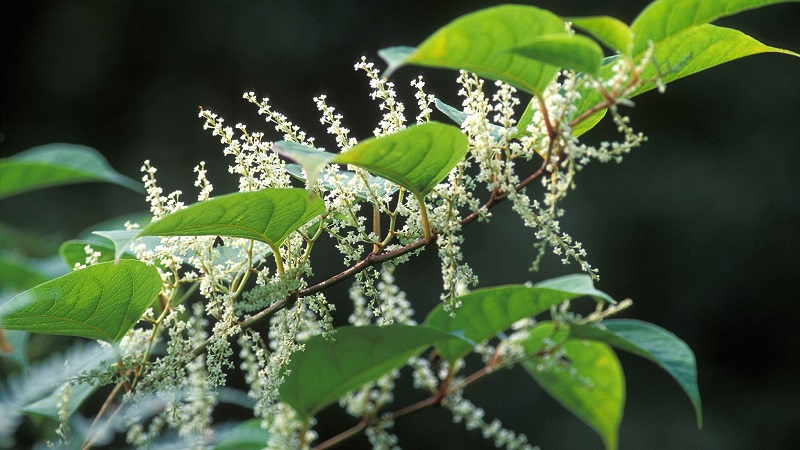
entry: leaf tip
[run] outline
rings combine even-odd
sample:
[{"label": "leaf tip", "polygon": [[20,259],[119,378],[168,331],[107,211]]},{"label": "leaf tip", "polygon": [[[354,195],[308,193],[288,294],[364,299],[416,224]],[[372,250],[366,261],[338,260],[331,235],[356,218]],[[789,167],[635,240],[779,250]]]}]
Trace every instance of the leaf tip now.
[{"label": "leaf tip", "polygon": [[387,68],[384,73],[384,78],[388,79],[398,69],[404,65],[412,54],[416,51],[416,47],[404,46],[396,46],[382,49],[378,51],[378,56],[384,60],[387,64]]}]

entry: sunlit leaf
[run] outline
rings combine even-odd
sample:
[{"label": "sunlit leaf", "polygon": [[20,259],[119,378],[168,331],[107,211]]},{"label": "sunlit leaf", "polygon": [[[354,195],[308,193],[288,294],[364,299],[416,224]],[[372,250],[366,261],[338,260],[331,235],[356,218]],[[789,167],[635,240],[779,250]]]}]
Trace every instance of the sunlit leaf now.
[{"label": "sunlit leaf", "polygon": [[[681,78],[742,57],[771,52],[800,56],[795,52],[766,45],[737,30],[710,25],[710,21],[742,11],[783,1],[769,0],[726,0],[716,1],[694,0],[660,0],[654,2],[643,11],[630,27],[634,33],[634,59],[641,58],[651,42],[653,43],[653,63],[649,64],[641,77],[645,82],[633,95],[637,95],[656,88],[655,78],[660,78],[664,84]],[[588,86],[581,89],[582,98],[577,102],[577,116],[603,101],[601,94]],[[600,71],[600,78],[607,79],[613,75],[612,65],[606,65]]]},{"label": "sunlit leaf", "polygon": [[227,236],[251,239],[264,242],[273,247],[281,244],[292,232],[324,212],[325,208],[323,201],[316,197],[309,197],[308,192],[302,189],[292,188],[284,189],[272,188],[251,192],[236,193],[217,197],[191,205],[186,208],[170,214],[144,227],[137,236]]},{"label": "sunlit leaf", "polygon": [[430,327],[402,325],[339,327],[332,340],[318,335],[311,337],[305,344],[305,350],[293,353],[286,369],[287,374],[280,388],[280,398],[288,404],[305,420],[349,392],[401,366],[412,356],[440,341],[457,339],[452,335]]},{"label": "sunlit leaf", "polygon": [[777,3],[785,3],[789,0],[659,0],[651,3],[641,12],[631,25],[634,36],[634,54],[639,54],[646,49],[650,40],[657,45],[666,38],[694,26],[709,23],[719,18],[732,15],[743,11]]},{"label": "sunlit leaf", "polygon": [[468,70],[489,78],[500,79],[529,92],[539,93],[549,84],[559,67],[593,73],[597,70],[603,55],[598,45],[586,37],[567,34],[559,18],[550,12],[532,7],[512,5],[505,6],[490,8],[460,17],[436,32],[416,49],[409,47],[395,47],[382,50],[379,54],[389,65],[386,75],[404,64],[410,64]]},{"label": "sunlit leaf", "polygon": [[[745,34],[737,30],[706,24],[691,27],[668,37],[659,42],[654,49],[653,58],[659,65],[658,69],[653,65],[649,65],[642,75],[644,79],[652,79],[660,75],[664,84],[733,60],[762,53],[780,53],[796,56],[800,56],[794,52],[765,45]],[[637,95],[655,88],[655,83],[647,82],[635,93]]]},{"label": "sunlit leaf", "polygon": [[630,352],[654,362],[671,375],[678,383],[690,399],[694,407],[697,419],[698,427],[702,427],[702,412],[701,401],[697,381],[697,372],[694,354],[688,345],[673,334],[656,325],[636,320],[619,319],[604,321],[600,324],[594,325],[572,326],[571,331],[571,337],[603,341],[616,348]]},{"label": "sunlit leaf", "polygon": [[521,363],[540,386],[566,408],[592,428],[600,435],[607,449],[612,450],[617,448],[619,426],[622,418],[625,399],[625,381],[621,366],[613,350],[606,344],[599,342],[563,339],[566,330],[556,331],[552,323],[544,322],[531,330],[529,339],[523,343],[527,353],[538,356],[549,347],[548,340],[557,344],[565,353],[564,357],[549,356],[550,360],[537,356],[526,360]]},{"label": "sunlit leaf", "polygon": [[585,31],[610,48],[622,54],[627,54],[632,51],[633,39],[633,32],[625,23],[615,18],[608,16],[592,16],[590,17],[575,17],[566,19],[574,24],[574,26]]},{"label": "sunlit leaf", "polygon": [[[454,332],[475,343],[479,343],[494,336],[507,329],[516,321],[547,311],[550,307],[572,299],[589,295],[598,301],[615,302],[608,295],[594,288],[590,276],[581,274],[565,276],[544,281],[533,286],[513,285],[479,289],[458,298],[462,305],[454,311],[454,317],[440,305],[430,312],[425,325],[450,332]],[[466,355],[471,351],[470,343],[459,340],[452,340],[439,343],[436,348],[440,355],[448,361],[453,361]]]},{"label": "sunlit leaf", "polygon": [[38,333],[77,336],[111,342],[118,341],[138,321],[142,314],[152,303],[161,289],[161,279],[155,267],[136,260],[123,260],[116,264],[108,262],[81,269],[39,285],[16,296],[0,307],[0,328],[22,330]]},{"label": "sunlit leaf", "polygon": [[141,184],[116,172],[96,150],[80,145],[59,143],[39,146],[0,160],[0,198],[2,198],[32,190],[60,185],[87,182],[109,182],[138,191],[143,191]]},{"label": "sunlit leaf", "polygon": [[[555,76],[561,66],[592,65],[585,51],[587,43],[579,36],[569,37],[560,18],[551,12],[531,6],[515,5],[503,5],[477,11],[460,17],[439,29],[412,51],[409,47],[383,49],[380,55],[387,58],[390,67],[386,74],[387,78],[399,66],[411,64],[423,66],[466,70],[487,78],[502,80],[529,93],[541,93]],[[515,53],[515,49],[530,48],[528,57]],[[557,45],[563,52],[552,51],[556,43],[547,41],[555,36],[559,41]]]},{"label": "sunlit leaf", "polygon": [[321,168],[330,163],[353,164],[407,189],[419,197],[423,197],[439,183],[466,155],[468,148],[468,140],[458,127],[434,122],[419,124],[389,135],[364,140],[350,149],[340,154],[325,153],[301,144],[285,141],[275,143],[274,148],[283,155],[296,161],[303,166],[312,186]]}]

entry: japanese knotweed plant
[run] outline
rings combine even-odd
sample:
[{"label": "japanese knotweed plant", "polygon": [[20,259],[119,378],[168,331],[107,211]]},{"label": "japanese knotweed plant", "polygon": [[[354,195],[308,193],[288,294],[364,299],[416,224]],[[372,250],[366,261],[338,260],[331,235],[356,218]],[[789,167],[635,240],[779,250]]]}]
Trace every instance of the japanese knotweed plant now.
[{"label": "japanese knotweed plant", "polygon": [[[562,201],[575,186],[575,177],[590,161],[617,162],[645,140],[618,107],[632,105],[631,98],[685,76],[734,59],[763,52],[797,53],[767,46],[738,31],[708,24],[721,17],[779,1],[759,0],[657,0],[628,25],[608,16],[563,18],[532,6],[506,5],[473,12],[442,27],[416,47],[393,47],[377,52],[389,64],[384,73],[364,57],[354,67],[365,74],[382,113],[373,136],[359,141],[323,95],[314,100],[335,146],[326,149],[252,92],[243,95],[279,133],[271,137],[238,124],[230,128],[213,112],[202,109],[199,115],[233,160],[228,171],[238,177],[239,192],[215,197],[203,162],[196,167],[197,203],[186,206],[177,191],[165,196],[148,161],[141,170],[152,217],[62,245],[60,253],[74,271],[31,287],[0,306],[0,344],[28,373],[10,381],[1,394],[0,432],[9,439],[23,414],[51,417],[58,423],[51,445],[85,449],[111,442],[145,448],[166,445],[199,448],[327,448],[363,432],[376,449],[400,446],[391,430],[394,420],[433,405],[449,409],[455,422],[506,448],[531,448],[526,435],[506,429],[467,399],[469,385],[503,368],[520,365],[553,397],[598,433],[607,449],[616,449],[625,396],[624,376],[614,350],[625,350],[655,362],[676,380],[692,402],[699,426],[702,420],[694,354],[681,339],[651,323],[607,318],[630,305],[630,299],[618,302],[592,285],[599,277],[581,244],[561,228]],[[464,226],[492,219],[492,207],[507,201],[535,235],[530,258],[535,269],[548,251],[583,273],[531,283],[481,288],[462,252]],[[57,145],[38,148],[1,161],[2,196],[55,184],[93,180],[132,185],[89,149]],[[420,252],[436,252],[441,262],[441,303],[420,323],[414,320],[414,303],[393,280],[396,266],[413,262]],[[425,90],[423,77],[411,80],[419,113],[412,124],[389,76],[405,65],[455,69],[460,106],[447,105]],[[66,355],[29,365],[22,352],[27,333],[69,335],[97,342],[74,347]],[[316,414],[335,403],[361,421],[320,443],[314,430]],[[315,274],[315,248],[333,241],[347,269],[325,280]],[[348,281],[354,310],[347,326],[334,326],[331,313],[344,299],[326,297],[326,288]],[[252,410],[252,419],[235,425],[214,423],[213,412],[220,402],[242,403]],[[619,141],[591,145],[579,139],[607,115],[619,131]],[[403,366],[411,367],[413,385],[429,394],[416,404],[393,396]],[[88,419],[75,411],[103,385],[101,407]],[[581,315],[571,310],[571,302],[583,296],[597,303],[593,314]],[[235,369],[250,387],[246,395],[225,386]],[[482,361],[480,370],[464,374],[465,357]]]}]

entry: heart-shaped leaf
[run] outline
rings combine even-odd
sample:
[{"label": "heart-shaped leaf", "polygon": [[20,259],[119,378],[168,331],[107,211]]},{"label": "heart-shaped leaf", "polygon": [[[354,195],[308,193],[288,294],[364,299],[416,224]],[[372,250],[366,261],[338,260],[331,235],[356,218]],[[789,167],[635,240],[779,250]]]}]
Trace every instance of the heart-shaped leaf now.
[{"label": "heart-shaped leaf", "polygon": [[603,55],[598,45],[582,36],[570,35],[566,32],[561,18],[548,11],[530,6],[516,5],[502,5],[481,10],[460,17],[436,31],[415,49],[404,47],[385,49],[379,53],[390,64],[385,76],[390,77],[393,70],[403,65],[412,64],[423,66],[466,70],[488,78],[501,80],[529,93],[540,94],[553,79],[560,67],[596,67]]},{"label": "heart-shaped leaf", "polygon": [[111,342],[119,341],[138,320],[142,314],[153,302],[161,289],[161,278],[155,268],[137,260],[123,260],[116,264],[109,262],[94,265],[41,284],[14,297],[0,307],[0,328],[50,334],[77,336]]},{"label": "heart-shaped leaf", "polygon": [[306,421],[319,411],[354,389],[374,380],[401,366],[412,356],[438,342],[457,338],[442,331],[424,326],[389,325],[381,326],[342,327],[337,329],[333,339],[328,340],[320,336],[312,336],[304,345],[305,349],[292,354],[290,363],[286,367],[286,376],[280,387],[280,397]]},{"label": "heart-shaped leaf", "polygon": [[619,319],[604,321],[600,324],[592,325],[572,326],[570,337],[595,340],[604,342],[616,348],[630,352],[654,362],[671,375],[678,383],[691,400],[695,410],[698,426],[702,428],[702,412],[701,401],[697,381],[697,372],[694,354],[688,345],[673,334],[656,325],[636,320]]},{"label": "heart-shaped leaf", "polygon": [[468,141],[465,135],[456,127],[435,122],[412,126],[392,134],[365,140],[345,152],[338,154],[326,153],[301,144],[287,141],[276,142],[273,148],[281,154],[301,164],[308,175],[309,185],[313,185],[320,170],[328,163],[351,164],[357,166],[407,189],[419,198],[423,197],[439,183],[465,156],[468,150]]},{"label": "heart-shaped leaf", "polygon": [[[571,299],[588,295],[599,301],[614,302],[608,295],[594,288],[590,276],[583,274],[566,276],[544,281],[533,286],[513,285],[479,289],[458,298],[462,305],[454,311],[453,317],[441,304],[429,314],[426,322],[428,326],[450,332],[455,332],[474,343],[478,343],[490,338],[507,329],[516,321],[547,311],[550,307]],[[459,340],[453,340],[437,343],[437,350],[444,359],[452,361],[465,356],[471,351],[470,343]]]},{"label": "heart-shaped leaf", "polygon": [[252,239],[267,243],[274,250],[291,233],[325,211],[324,201],[316,197],[310,197],[306,190],[295,188],[272,188],[256,191],[230,194],[221,196],[191,205],[186,208],[170,214],[144,227],[137,236],[228,236]]},{"label": "heart-shaped leaf", "polygon": [[80,145],[59,143],[39,146],[0,160],[0,198],[6,197],[28,191],[53,186],[76,183],[105,181],[139,191],[143,191],[141,184],[116,172],[96,150]]},{"label": "heart-shaped leaf", "polygon": [[631,25],[634,36],[634,54],[639,54],[643,52],[651,41],[657,45],[663,40],[693,26],[709,23],[717,19],[735,14],[744,11],[768,5],[787,2],[787,0],[659,0],[651,3],[638,15]]},{"label": "heart-shaped leaf", "polygon": [[[566,408],[591,427],[599,434],[608,450],[613,450],[617,448],[619,426],[622,418],[625,399],[625,381],[620,363],[612,349],[606,344],[599,342],[575,340],[564,340],[567,331],[562,328],[556,331],[552,323],[544,322],[531,330],[529,339],[523,343],[526,352],[534,357],[521,363],[540,386]],[[561,345],[566,354],[557,363],[537,356],[547,347],[546,339]]]}]

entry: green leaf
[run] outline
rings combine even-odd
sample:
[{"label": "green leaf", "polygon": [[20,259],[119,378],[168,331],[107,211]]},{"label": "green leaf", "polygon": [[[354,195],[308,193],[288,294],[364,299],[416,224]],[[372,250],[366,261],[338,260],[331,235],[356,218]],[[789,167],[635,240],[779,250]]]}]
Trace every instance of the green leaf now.
[{"label": "green leaf", "polygon": [[[606,449],[613,450],[617,448],[619,427],[622,417],[625,399],[625,381],[621,366],[612,349],[602,342],[557,339],[556,341],[566,353],[561,363],[544,362],[539,356],[522,362],[523,366],[540,386],[572,413],[596,431],[604,442]],[[552,340],[559,332],[555,331],[553,324],[545,322],[531,330],[529,339],[523,343],[527,353],[537,355],[547,348],[546,339]]]},{"label": "green leaf", "polygon": [[274,248],[282,243],[292,232],[324,212],[325,208],[323,200],[311,196],[303,189],[291,188],[285,189],[271,188],[252,192],[235,193],[218,197],[194,204],[186,208],[170,214],[144,227],[137,236],[228,236],[252,239],[263,242]]},{"label": "green leaf", "polygon": [[[662,82],[667,83],[727,62],[744,57],[769,52],[782,53],[794,56],[800,56],[796,53],[778,48],[768,46],[737,30],[706,24],[691,27],[668,37],[659,42],[654,48],[653,57],[660,66]],[[645,79],[652,79],[659,75],[655,67],[651,63],[641,76]],[[656,87],[654,83],[645,83],[634,95],[648,91]]]},{"label": "green leaf", "polygon": [[[613,299],[606,294],[594,288],[589,275],[579,274],[566,276],[544,281],[533,286],[513,285],[479,289],[458,298],[461,303],[453,316],[440,305],[430,312],[425,322],[428,326],[450,332],[455,332],[474,343],[478,343],[490,338],[507,329],[516,321],[539,314],[564,301],[584,296],[591,296],[597,300],[614,303]],[[468,342],[455,340],[437,343],[437,351],[445,360],[454,361],[465,356],[472,350]]]},{"label": "green leaf", "polygon": [[[568,34],[553,34],[540,36],[532,39],[524,45],[511,49],[511,53],[538,61],[542,61],[558,67],[591,74],[596,74],[600,67],[604,55],[599,45],[593,40],[585,36]],[[540,87],[539,93],[544,89],[545,85]]]},{"label": "green leaf", "polygon": [[[663,82],[667,83],[697,72],[743,57],[770,52],[799,56],[796,52],[765,45],[740,31],[711,25],[706,23],[741,11],[783,1],[769,0],[727,0],[715,1],[693,0],[659,0],[647,7],[634,22],[631,27],[634,33],[634,59],[641,58],[646,50],[650,41],[654,43],[653,58],[658,65],[650,64],[641,76],[645,81],[661,76]],[[586,111],[603,101],[602,95],[586,86],[581,90],[582,98],[578,101],[576,116]],[[637,91],[634,96],[655,88],[657,84],[647,81]],[[605,65],[600,72],[600,78],[607,79],[612,75],[612,65]]]},{"label": "green leaf", "polygon": [[384,326],[338,327],[332,340],[327,340],[319,335],[311,337],[304,345],[305,350],[293,353],[290,363],[286,367],[286,375],[279,392],[282,400],[288,404],[305,420],[354,389],[374,380],[401,366],[412,356],[440,341],[456,339],[456,337],[439,330],[423,326],[390,325]]},{"label": "green leaf", "polygon": [[0,160],[0,198],[6,197],[28,191],[53,186],[75,183],[104,181],[116,184],[138,191],[143,191],[141,184],[116,172],[96,150],[80,145],[59,143],[39,146]]},{"label": "green leaf", "polygon": [[261,419],[252,419],[241,423],[234,428],[224,434],[222,438],[213,448],[213,450],[259,450],[265,448],[270,437],[269,431],[261,428]]},{"label": "green leaf", "polygon": [[353,164],[405,188],[418,197],[423,197],[451,171],[465,156],[468,150],[468,139],[457,127],[434,122],[415,125],[392,134],[365,140],[343,153],[337,154],[322,152],[304,145],[286,141],[277,142],[273,146],[279,153],[300,163],[305,169],[312,187],[320,170],[328,163]]},{"label": "green leaf", "polygon": [[593,113],[574,126],[572,133],[573,137],[578,137],[595,127],[604,117],[606,115],[607,109],[604,108]]},{"label": "green leaf", "polygon": [[586,32],[611,49],[623,54],[631,54],[633,43],[633,33],[630,27],[623,22],[615,18],[608,16],[592,16],[588,17],[580,17],[568,18],[567,20],[571,22],[578,28]]},{"label": "green leaf", "polygon": [[116,265],[112,262],[103,263],[78,270],[39,285],[14,297],[0,307],[0,328],[29,331],[38,333],[77,336],[111,342],[118,341],[139,319],[161,290],[161,279],[155,267],[136,260],[122,260]]},{"label": "green leaf", "polygon": [[653,2],[646,7],[632,23],[631,28],[634,34],[634,54],[639,54],[645,51],[650,41],[657,45],[666,38],[694,26],[711,22],[719,18],[732,15],[743,11],[768,5],[788,2],[786,0],[659,0]]},{"label": "green leaf", "polygon": [[686,343],[673,334],[662,328],[652,324],[636,320],[619,319],[604,321],[600,324],[592,325],[572,326],[570,336],[575,338],[588,339],[605,342],[616,348],[630,352],[654,362],[671,375],[678,383],[690,399],[695,409],[698,427],[702,427],[702,412],[701,401],[697,381],[697,372],[694,354]]},{"label": "green leaf", "polygon": [[424,41],[412,53],[407,47],[386,49],[380,53],[395,56],[390,62],[390,69],[406,64],[413,64],[423,66],[466,70],[487,78],[502,80],[530,93],[541,93],[554,77],[559,68],[550,64],[556,61],[538,61],[516,54],[512,50],[535,44],[540,37],[551,35],[567,35],[562,20],[551,12],[530,6],[514,5],[505,5],[489,8],[461,16],[438,30]]}]

